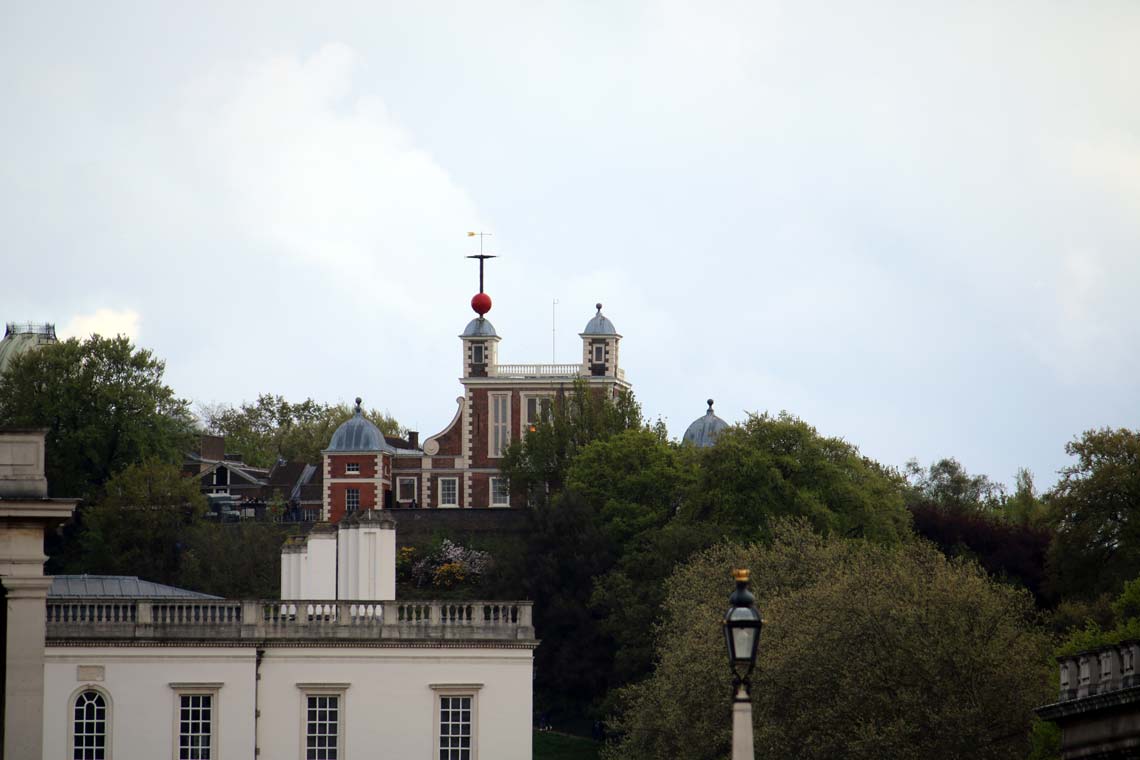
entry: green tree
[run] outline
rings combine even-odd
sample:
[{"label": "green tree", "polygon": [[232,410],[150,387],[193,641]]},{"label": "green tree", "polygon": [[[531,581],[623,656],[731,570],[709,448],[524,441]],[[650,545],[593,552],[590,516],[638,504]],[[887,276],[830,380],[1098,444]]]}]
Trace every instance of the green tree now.
[{"label": "green tree", "polygon": [[185,550],[182,555],[177,585],[228,598],[252,598],[269,599],[280,598],[280,549],[290,530],[280,523],[247,521],[222,523],[202,521],[192,526],[185,535]]},{"label": "green tree", "polygon": [[[227,452],[241,454],[245,462],[255,466],[270,467],[280,458],[290,461],[317,462],[320,458],[320,452],[327,447],[337,427],[353,415],[353,409],[346,404],[328,405],[309,398],[294,404],[279,395],[261,394],[255,403],[244,403],[238,407],[224,405],[201,408],[207,431],[225,436]],[[398,422],[387,413],[372,409],[364,413],[384,434],[398,436],[403,432]]]},{"label": "green tree", "polygon": [[646,427],[639,406],[631,392],[621,392],[616,399],[607,398],[598,388],[591,388],[585,381],[577,380],[570,392],[557,395],[548,411],[520,441],[513,442],[506,450],[501,467],[515,492],[527,494],[531,504],[545,504],[563,489],[567,471],[579,451],[592,442],[604,439],[621,431]]},{"label": "green tree", "polygon": [[1125,581],[1140,576],[1140,431],[1107,428],[1089,431],[1066,445],[1066,452],[1078,460],[1061,471],[1061,479],[1046,498],[1056,535],[1049,552],[1049,572],[1053,587],[1063,595],[1088,598],[1103,592],[1116,593]]},{"label": "green tree", "polygon": [[1038,493],[1035,486],[1032,473],[1028,469],[1022,468],[1016,472],[1014,493],[1005,500],[1002,506],[1003,515],[1008,520],[1019,525],[1035,528],[1048,527],[1048,512],[1045,503]]},{"label": "green tree", "polygon": [[720,760],[730,745],[730,680],[720,623],[728,602],[731,567],[750,567],[758,603],[765,620],[753,692],[757,755],[764,758],[829,759],[1019,758],[1025,755],[1033,708],[1049,699],[1048,638],[1037,627],[1029,594],[992,581],[972,563],[948,560],[925,542],[890,545],[820,536],[802,522],[774,525],[771,546],[724,544],[701,554],[673,574],[667,584],[666,615],[658,633],[657,666],[651,679],[622,691],[622,711],[613,723],[622,738],[606,750],[605,757],[683,760]]},{"label": "green tree", "polygon": [[[1005,496],[1005,486],[993,481],[987,475],[970,475],[961,463],[953,458],[942,458],[924,470],[914,458],[906,464],[905,470],[908,482],[906,498],[909,507],[928,506],[950,513],[975,512],[1000,509]],[[1032,489],[1031,476],[1028,485]]]},{"label": "green tree", "polygon": [[691,499],[682,507],[681,516],[691,523],[711,522],[733,530],[736,535],[759,537],[766,535],[774,518],[805,516],[817,531],[852,536],[863,536],[882,541],[899,541],[909,536],[909,516],[903,505],[901,479],[869,458],[862,456],[856,447],[841,439],[821,436],[814,427],[785,412],[777,416],[753,415],[743,424],[724,429],[713,446],[700,450],[699,480]]},{"label": "green tree", "polygon": [[178,463],[192,441],[193,421],[186,401],[179,399],[163,381],[165,364],[146,349],[136,349],[126,337],[105,338],[96,335],[84,341],[72,339],[22,354],[15,359],[0,378],[0,426],[47,428],[46,474],[52,496],[97,498],[110,478],[131,465],[150,459]]},{"label": "green tree", "polygon": [[179,467],[153,461],[131,465],[108,481],[104,496],[93,506],[85,510],[77,540],[79,552],[68,560],[68,571],[101,574],[134,575],[147,580],[176,585],[182,581],[182,569],[189,536],[202,522],[207,507],[195,480],[182,477]]}]

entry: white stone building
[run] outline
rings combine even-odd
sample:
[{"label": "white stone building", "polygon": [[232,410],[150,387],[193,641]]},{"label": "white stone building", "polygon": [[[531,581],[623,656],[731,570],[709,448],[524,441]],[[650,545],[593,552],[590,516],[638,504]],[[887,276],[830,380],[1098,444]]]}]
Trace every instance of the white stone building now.
[{"label": "white stone building", "polygon": [[[58,584],[63,589],[47,596],[50,579],[42,577],[42,532],[67,516],[74,502],[43,499],[43,435],[0,436],[0,574],[8,603],[4,629],[4,758],[67,760],[229,760],[233,758],[269,758],[273,760],[361,760],[375,758],[442,760],[525,760],[531,757],[532,655],[535,645],[530,602],[396,602],[389,593],[395,542],[392,521],[365,512],[338,529],[313,554],[318,561],[289,592],[313,591],[329,598],[274,600],[225,600],[190,594],[169,596],[151,586],[135,595],[92,582]],[[332,566],[339,576],[335,581],[316,579],[331,557],[355,567]]]}]

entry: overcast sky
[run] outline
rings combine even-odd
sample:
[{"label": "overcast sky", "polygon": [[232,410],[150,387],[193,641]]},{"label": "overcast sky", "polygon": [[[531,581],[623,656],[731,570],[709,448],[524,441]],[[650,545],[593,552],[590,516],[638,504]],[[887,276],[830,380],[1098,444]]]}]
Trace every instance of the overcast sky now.
[{"label": "overcast sky", "polygon": [[788,410],[889,465],[954,455],[969,469],[1008,482],[1023,465],[1047,488],[1067,461],[1064,443],[1091,426],[1140,427],[1140,4],[1133,2],[866,2],[286,3],[6,2],[0,10],[0,231],[0,319],[54,321],[66,334],[125,331],[166,360],[169,384],[196,403],[241,402],[264,392],[335,402],[359,395],[426,436],[445,426],[456,410],[462,329],[478,282],[467,230],[491,231],[487,286],[503,362],[550,362],[576,359],[581,331],[599,300],[624,337],[621,359],[646,412],[679,436],[713,396],[719,416],[735,423],[751,412]]}]

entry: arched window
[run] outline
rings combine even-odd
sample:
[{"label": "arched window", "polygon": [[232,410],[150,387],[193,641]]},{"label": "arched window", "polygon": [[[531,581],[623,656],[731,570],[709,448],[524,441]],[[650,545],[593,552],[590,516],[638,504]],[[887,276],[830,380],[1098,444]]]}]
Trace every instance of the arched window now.
[{"label": "arched window", "polygon": [[72,760],[107,760],[107,734],[108,728],[106,699],[99,691],[88,689],[81,692],[76,696],[73,708],[73,744]]}]

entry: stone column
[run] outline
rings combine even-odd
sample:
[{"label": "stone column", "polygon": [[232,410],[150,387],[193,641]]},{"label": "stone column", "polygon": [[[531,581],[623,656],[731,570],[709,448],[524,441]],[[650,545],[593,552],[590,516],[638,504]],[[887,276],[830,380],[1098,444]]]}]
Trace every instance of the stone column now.
[{"label": "stone column", "polygon": [[42,754],[45,624],[47,593],[52,581],[43,575],[43,544],[45,531],[56,527],[71,515],[78,500],[47,498],[47,484],[44,474],[44,430],[10,430],[0,432],[0,580],[6,592],[6,674],[4,686],[4,758],[41,758]]},{"label": "stone column", "polygon": [[752,706],[750,700],[738,698],[733,701],[733,721],[732,760],[754,760],[754,744],[752,714]]},{"label": "stone column", "polygon": [[6,653],[4,758],[42,758],[42,736],[44,700],[44,661],[46,598],[52,580],[48,577],[28,578],[4,577],[3,582],[6,593],[7,608]]}]

